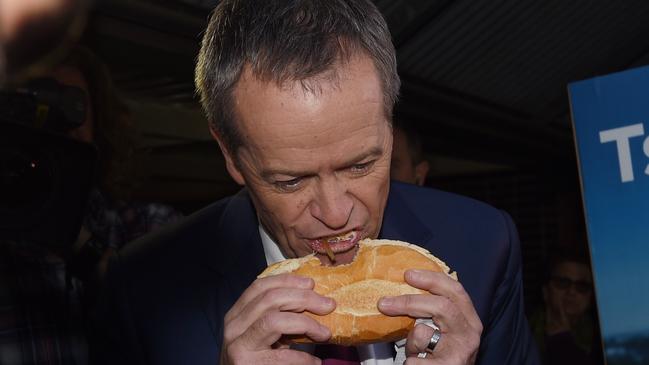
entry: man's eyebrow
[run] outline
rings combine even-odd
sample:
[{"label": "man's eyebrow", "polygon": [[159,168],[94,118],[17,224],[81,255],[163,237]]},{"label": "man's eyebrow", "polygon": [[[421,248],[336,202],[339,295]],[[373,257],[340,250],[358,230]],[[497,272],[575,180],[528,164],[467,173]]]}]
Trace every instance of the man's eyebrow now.
[{"label": "man's eyebrow", "polygon": [[308,176],[314,173],[304,170],[305,171],[295,170],[291,170],[279,168],[277,169],[273,169],[263,170],[260,175],[265,180],[271,180],[271,177],[279,175],[295,177]]},{"label": "man's eyebrow", "polygon": [[[303,170],[294,170],[279,168],[273,169],[263,170],[260,175],[264,179],[269,180],[271,177],[279,175],[298,177],[305,176],[311,176],[315,174],[313,171]],[[348,167],[355,164],[359,163],[364,160],[368,158],[381,156],[385,150],[383,148],[377,146],[367,151],[363,152],[358,155],[348,159],[344,162],[342,164],[343,167]]]},{"label": "man's eyebrow", "polygon": [[382,155],[384,151],[383,147],[376,146],[371,149],[367,151],[363,152],[356,156],[347,160],[347,162],[343,163],[344,168],[345,167],[353,165],[359,163],[364,160],[371,157],[378,157]]}]

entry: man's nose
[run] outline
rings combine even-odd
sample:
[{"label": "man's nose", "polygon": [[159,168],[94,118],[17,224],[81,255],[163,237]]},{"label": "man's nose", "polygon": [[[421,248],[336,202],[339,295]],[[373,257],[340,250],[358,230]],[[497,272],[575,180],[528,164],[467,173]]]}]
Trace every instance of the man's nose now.
[{"label": "man's nose", "polygon": [[338,229],[343,228],[347,225],[353,209],[353,199],[348,192],[346,184],[337,178],[330,178],[320,182],[315,196],[311,204],[310,210],[312,215],[330,229]]}]

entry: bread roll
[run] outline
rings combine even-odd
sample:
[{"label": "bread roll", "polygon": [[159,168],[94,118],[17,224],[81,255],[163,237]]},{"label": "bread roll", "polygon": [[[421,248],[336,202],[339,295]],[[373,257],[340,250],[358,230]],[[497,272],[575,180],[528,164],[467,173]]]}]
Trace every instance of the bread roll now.
[{"label": "bread roll", "polygon": [[[300,258],[282,261],[268,267],[259,277],[263,277],[285,273],[290,273],[313,278],[315,282],[314,292],[335,299],[337,306],[334,312],[321,316],[304,312],[331,330],[332,336],[328,342],[345,345],[355,345],[378,342],[389,342],[404,338],[414,325],[415,319],[403,316],[397,317],[386,316],[379,312],[377,304],[380,297],[408,294],[426,294],[426,292],[408,285],[404,279],[404,272],[409,269],[421,269],[444,273],[457,280],[455,273],[450,273],[447,265],[421,247],[399,241],[365,239],[360,241],[358,253],[352,263],[331,267],[321,265],[320,261],[314,254]],[[291,339],[296,342],[312,342],[304,337],[296,337]]]}]

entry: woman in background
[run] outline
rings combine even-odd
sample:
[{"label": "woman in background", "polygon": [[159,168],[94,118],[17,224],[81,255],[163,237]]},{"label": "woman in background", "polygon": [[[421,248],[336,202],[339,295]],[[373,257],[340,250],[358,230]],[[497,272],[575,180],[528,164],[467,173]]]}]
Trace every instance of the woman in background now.
[{"label": "woman in background", "polygon": [[550,365],[573,364],[603,364],[600,336],[594,309],[594,300],[591,270],[587,258],[575,253],[559,252],[551,259],[548,267],[549,271],[543,289],[544,307],[540,309],[531,317],[530,321],[540,352],[545,364]]},{"label": "woman in background", "polygon": [[137,237],[178,219],[181,215],[170,207],[160,204],[132,202],[129,193],[133,185],[135,170],[132,166],[134,141],[128,109],[118,96],[106,68],[101,61],[87,49],[76,47],[67,58],[41,81],[76,88],[86,107],[85,117],[76,127],[60,132],[69,138],[94,145],[98,152],[98,164],[94,186],[89,197],[82,226],[76,242],[65,243],[64,253],[48,247],[31,243],[0,240],[0,365],[67,364],[81,365],[93,363],[89,356],[89,349],[98,333],[93,333],[89,319],[96,304],[97,278],[104,272],[111,252],[118,250]]}]

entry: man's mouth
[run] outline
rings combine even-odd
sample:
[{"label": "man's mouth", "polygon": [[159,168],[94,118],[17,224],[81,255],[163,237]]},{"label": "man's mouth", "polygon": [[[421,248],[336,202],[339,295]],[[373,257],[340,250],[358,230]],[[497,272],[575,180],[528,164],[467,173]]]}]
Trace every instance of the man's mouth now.
[{"label": "man's mouth", "polygon": [[331,255],[348,251],[356,246],[356,245],[360,240],[362,232],[354,230],[340,234],[340,235],[324,237],[309,241],[309,243],[314,252],[321,254]]}]

